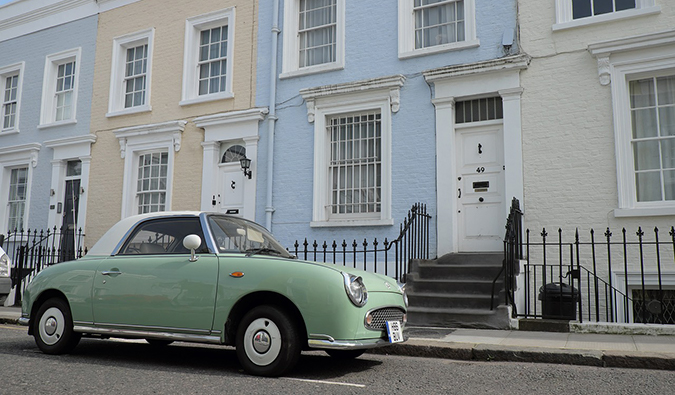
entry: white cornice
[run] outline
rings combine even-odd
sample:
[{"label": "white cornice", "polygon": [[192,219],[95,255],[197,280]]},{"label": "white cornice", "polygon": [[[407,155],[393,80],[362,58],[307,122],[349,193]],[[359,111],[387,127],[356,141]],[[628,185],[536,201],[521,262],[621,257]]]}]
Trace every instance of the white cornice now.
[{"label": "white cornice", "polygon": [[394,75],[392,76],[382,77],[339,84],[321,86],[312,88],[308,88],[300,90],[301,95],[305,101],[307,109],[308,118],[308,122],[313,123],[315,119],[316,105],[317,100],[324,98],[342,95],[367,94],[366,93],[388,91],[390,105],[391,111],[395,113],[399,111],[400,105],[400,89],[404,84],[406,77],[402,75]]},{"label": "white cornice", "polygon": [[198,128],[205,128],[211,126],[228,124],[240,122],[255,121],[262,121],[268,112],[268,108],[255,108],[246,110],[227,112],[195,118],[193,121]]},{"label": "white cornice", "polygon": [[112,131],[119,140],[121,157],[125,159],[128,140],[144,136],[148,136],[157,135],[161,140],[162,134],[167,135],[172,134],[169,136],[175,152],[180,151],[182,140],[182,133],[187,123],[185,120],[178,120],[161,123],[136,126],[114,130]]},{"label": "white cornice", "polygon": [[96,15],[102,12],[140,0],[21,0],[0,7],[0,42],[84,18]]},{"label": "white cornice", "polygon": [[527,69],[531,60],[530,56],[526,54],[521,54],[502,58],[467,64],[448,66],[422,72],[427,82],[433,82],[437,80],[481,73],[497,72],[507,70]]},{"label": "white cornice", "polygon": [[619,53],[639,49],[643,49],[666,45],[675,44],[675,30],[661,32],[624,38],[589,44],[588,51],[597,58],[604,56],[608,56],[614,53]]},{"label": "white cornice", "polygon": [[610,55],[640,50],[650,49],[663,46],[675,44],[675,30],[674,30],[629,37],[589,44],[587,49],[597,60],[598,74],[601,85],[605,86],[611,84],[611,69],[612,63],[610,60]]},{"label": "white cornice", "polygon": [[321,97],[367,91],[379,89],[385,89],[400,88],[405,83],[405,76],[401,75],[395,75],[393,76],[383,77],[371,79],[338,84],[321,86],[312,88],[308,88],[300,90],[301,96],[306,100],[314,100]]},{"label": "white cornice", "polygon": [[1,156],[18,157],[23,157],[27,156],[31,158],[30,159],[32,167],[37,167],[38,153],[41,148],[41,143],[30,143],[28,144],[18,145],[0,148],[0,159],[5,159]]},{"label": "white cornice", "polygon": [[89,134],[87,135],[79,136],[53,140],[45,141],[44,142],[45,147],[50,148],[86,143],[91,144],[95,143],[97,139],[97,135]]}]

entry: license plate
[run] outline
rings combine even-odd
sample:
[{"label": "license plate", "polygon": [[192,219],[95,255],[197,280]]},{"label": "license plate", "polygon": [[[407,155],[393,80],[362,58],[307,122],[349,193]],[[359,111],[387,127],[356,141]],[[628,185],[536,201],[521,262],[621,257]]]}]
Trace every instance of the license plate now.
[{"label": "license plate", "polygon": [[391,343],[397,343],[403,341],[403,332],[402,327],[400,321],[386,321],[386,325],[389,341]]}]

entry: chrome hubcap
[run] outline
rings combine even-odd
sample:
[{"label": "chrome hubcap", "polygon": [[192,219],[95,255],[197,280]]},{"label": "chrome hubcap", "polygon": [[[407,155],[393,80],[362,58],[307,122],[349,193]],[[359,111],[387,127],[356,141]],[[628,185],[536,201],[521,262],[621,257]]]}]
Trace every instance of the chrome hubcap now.
[{"label": "chrome hubcap", "polygon": [[271,339],[269,335],[266,331],[261,331],[256,332],[253,339],[253,346],[256,351],[261,354],[266,353],[270,349],[271,343]]},{"label": "chrome hubcap", "polygon": [[45,327],[44,329],[47,334],[51,336],[52,335],[56,332],[57,324],[57,322],[55,318],[51,317],[50,316],[45,323]]}]

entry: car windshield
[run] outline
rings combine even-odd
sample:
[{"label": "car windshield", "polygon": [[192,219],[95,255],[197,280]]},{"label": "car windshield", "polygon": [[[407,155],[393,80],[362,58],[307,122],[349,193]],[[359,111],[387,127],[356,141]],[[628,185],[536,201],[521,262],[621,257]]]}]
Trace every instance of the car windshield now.
[{"label": "car windshield", "polygon": [[263,254],[279,256],[289,258],[293,257],[266,229],[261,226],[249,221],[240,218],[220,215],[210,215],[208,222],[220,253],[244,253],[248,255],[259,254]]}]

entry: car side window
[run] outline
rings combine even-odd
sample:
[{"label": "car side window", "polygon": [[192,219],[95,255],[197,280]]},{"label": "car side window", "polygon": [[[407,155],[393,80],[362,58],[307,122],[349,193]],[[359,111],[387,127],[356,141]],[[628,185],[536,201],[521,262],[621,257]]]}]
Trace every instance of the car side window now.
[{"label": "car side window", "polygon": [[205,244],[204,236],[199,218],[195,217],[189,218],[166,218],[146,221],[139,224],[130,235],[117,255],[144,255],[167,254],[186,254],[191,252],[183,246],[183,240],[187,235],[194,234],[198,235],[202,241],[201,246],[195,251],[199,253],[208,252],[208,249]]}]

